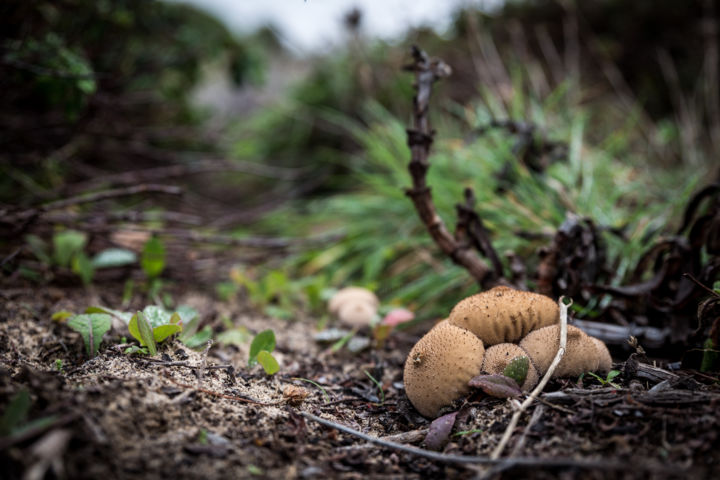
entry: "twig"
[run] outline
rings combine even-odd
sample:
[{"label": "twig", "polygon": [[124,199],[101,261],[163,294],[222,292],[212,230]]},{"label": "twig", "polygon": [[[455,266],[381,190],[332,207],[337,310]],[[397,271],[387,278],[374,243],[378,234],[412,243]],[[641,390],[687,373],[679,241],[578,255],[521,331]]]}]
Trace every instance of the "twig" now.
[{"label": "twig", "polygon": [[[518,467],[570,467],[605,470],[621,470],[629,468],[629,464],[605,460],[601,461],[587,460],[565,457],[542,458],[530,457],[516,457],[500,459],[495,459],[485,456],[471,456],[448,454],[428,450],[387,440],[369,435],[342,424],[328,420],[307,412],[300,412],[301,416],[307,419],[348,434],[383,447],[392,449],[440,462],[454,464],[472,464],[503,465],[503,470]],[[655,465],[638,462],[633,464],[633,468],[647,471],[660,471],[679,474],[682,470],[676,467],[665,465]]]},{"label": "twig", "polygon": [[416,94],[414,98],[413,110],[414,114],[413,127],[407,130],[408,138],[407,142],[411,152],[411,160],[408,166],[412,179],[413,187],[406,190],[406,194],[411,198],[418,214],[438,247],[457,264],[464,267],[483,287],[498,283],[495,272],[478,255],[470,244],[463,245],[451,234],[438,214],[434,205],[430,188],[426,182],[426,175],[430,165],[428,159],[434,133],[430,128],[428,119],[429,103],[433,82],[450,74],[450,67],[440,60],[430,61],[425,52],[413,45],[412,53],[414,61],[407,69],[415,72],[415,84]]},{"label": "twig", "polygon": [[205,348],[201,355],[201,359],[199,367],[196,371],[197,377],[197,387],[201,388],[204,377],[204,373],[205,367],[207,363],[207,359],[209,351],[213,343],[212,339],[208,340]]},{"label": "twig", "polygon": [[567,339],[567,309],[572,305],[572,301],[567,306],[563,301],[565,297],[561,297],[558,301],[560,312],[560,343],[557,353],[544,376],[536,387],[514,413],[499,443],[492,453],[491,458],[496,459],[500,456],[511,437],[521,415],[527,408],[540,394],[550,379],[555,369],[562,359],[565,352]]},{"label": "twig", "polygon": [[105,190],[88,194],[84,194],[69,198],[52,202],[19,212],[11,216],[14,221],[31,219],[40,216],[46,212],[65,208],[72,206],[100,201],[108,199],[134,195],[142,193],[159,193],[173,195],[180,195],[182,192],[182,188],[175,186],[152,184],[143,184],[130,187]]},{"label": "twig", "polygon": [[531,429],[534,425],[540,418],[544,412],[544,407],[541,403],[535,409],[519,440],[517,442],[510,454],[511,457],[515,456],[516,454],[520,452],[524,445],[528,434]]}]

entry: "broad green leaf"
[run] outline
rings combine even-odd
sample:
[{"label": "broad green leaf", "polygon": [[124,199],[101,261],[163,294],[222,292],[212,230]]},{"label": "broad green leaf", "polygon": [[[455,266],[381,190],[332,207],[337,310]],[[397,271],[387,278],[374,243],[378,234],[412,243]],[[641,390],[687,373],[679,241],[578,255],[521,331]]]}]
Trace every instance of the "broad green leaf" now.
[{"label": "broad green leaf", "polygon": [[154,305],[150,305],[143,308],[143,313],[151,327],[155,328],[162,325],[167,325],[171,323],[172,313],[168,311],[161,307]]},{"label": "broad green leaf", "polygon": [[102,313],[94,313],[90,314],[83,314],[72,317],[67,324],[73,330],[81,334],[86,347],[86,351],[90,357],[94,357],[101,343],[103,335],[111,328],[111,319],[109,315]]},{"label": "broad green leaf", "polygon": [[207,324],[203,329],[188,338],[181,338],[182,343],[183,343],[190,348],[197,348],[205,346],[212,336],[213,332],[212,328]]},{"label": "broad green leaf", "polygon": [[137,262],[137,256],[134,251],[120,248],[111,248],[99,252],[92,260],[93,266],[98,269],[103,268],[108,268],[129,265]]},{"label": "broad green leaf", "polygon": [[39,261],[47,265],[51,265],[52,261],[50,254],[49,256],[47,244],[39,237],[35,235],[26,235],[25,240],[32,252],[36,257]]},{"label": "broad green leaf", "polygon": [[257,355],[257,362],[261,364],[266,374],[272,375],[278,372],[280,367],[277,361],[272,354],[265,350],[261,350]]},{"label": "broad green leaf", "polygon": [[174,334],[178,333],[182,331],[182,326],[175,324],[170,324],[166,325],[163,325],[153,328],[153,334],[155,342],[161,342],[170,336]]},{"label": "broad green leaf", "polygon": [[144,245],[141,257],[141,266],[146,275],[151,279],[159,276],[165,268],[166,250],[163,242],[156,237],[152,237]]},{"label": "broad green leaf", "polygon": [[270,329],[261,332],[256,335],[251,344],[249,354],[249,360],[248,365],[253,367],[257,362],[257,357],[260,351],[272,352],[275,348],[276,343],[274,331]]},{"label": "broad green leaf", "polygon": [[30,395],[27,390],[19,390],[12,398],[6,408],[0,420],[0,436],[6,436],[10,434],[26,421],[31,403]]},{"label": "broad green leaf", "polygon": [[176,312],[181,316],[183,324],[186,325],[192,320],[197,317],[199,317],[199,312],[195,309],[187,305],[180,305],[176,308]]},{"label": "broad green leaf", "polygon": [[526,379],[529,366],[529,358],[525,356],[517,357],[510,361],[503,371],[503,375],[507,377],[511,378],[517,382],[518,386],[522,386]]},{"label": "broad green leaf", "polygon": [[128,324],[128,328],[132,336],[138,340],[142,346],[147,346],[152,356],[156,355],[157,351],[151,325],[148,322],[142,312],[137,312],[132,318]]},{"label": "broad green leaf", "polygon": [[94,275],[95,269],[89,257],[83,252],[79,251],[73,256],[72,263],[72,271],[80,276],[84,285],[89,285],[92,281]]},{"label": "broad green leaf", "polygon": [[75,254],[83,249],[86,241],[86,235],[81,232],[70,230],[57,233],[53,236],[54,256],[56,263],[62,267],[69,267],[71,260]]},{"label": "broad green leaf", "polygon": [[119,319],[123,321],[128,324],[133,316],[132,312],[127,312],[111,309],[106,307],[98,306],[93,306],[86,308],[85,313],[104,313],[110,315]]}]

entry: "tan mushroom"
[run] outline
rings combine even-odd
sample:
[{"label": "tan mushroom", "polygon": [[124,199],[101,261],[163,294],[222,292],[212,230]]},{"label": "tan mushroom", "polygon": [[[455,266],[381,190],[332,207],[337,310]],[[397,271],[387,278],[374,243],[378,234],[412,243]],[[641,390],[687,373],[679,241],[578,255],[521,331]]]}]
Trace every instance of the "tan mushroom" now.
[{"label": "tan mushroom", "polygon": [[347,287],[339,290],[330,300],[327,308],[332,315],[337,315],[342,305],[351,302],[359,302],[366,303],[375,309],[377,309],[379,305],[379,301],[376,295],[369,290],[361,287]]},{"label": "tan mushroom", "polygon": [[[566,349],[562,359],[553,373],[553,377],[577,376],[585,372],[597,370],[600,360],[598,351],[592,338],[575,326],[568,325]],[[526,351],[542,376],[547,371],[557,353],[559,347],[560,331],[560,325],[553,325],[530,332],[520,343],[520,347]]]},{"label": "tan mushroom", "polygon": [[427,417],[436,417],[441,407],[446,406],[469,392],[468,381],[480,373],[485,350],[483,342],[467,330],[442,322],[418,341],[409,354],[405,364],[404,373],[405,391],[410,401],[421,414]]},{"label": "tan mushroom", "polygon": [[528,371],[524,382],[520,388],[524,391],[528,391],[534,387],[539,382],[539,374],[528,354],[518,345],[511,343],[501,343],[492,346],[486,349],[482,369],[485,372],[489,374],[502,374],[507,366],[513,359],[526,356],[529,360]]},{"label": "tan mushroom", "polygon": [[348,326],[361,328],[370,325],[377,315],[377,310],[370,303],[356,300],[348,301],[341,305],[337,313],[338,320],[343,324]]},{"label": "tan mushroom", "polygon": [[508,342],[517,342],[530,332],[539,328],[557,323],[559,316],[559,308],[553,300],[543,295],[517,290],[508,287],[500,286],[469,297],[461,301],[454,307],[449,316],[449,323],[470,330],[488,346]]},{"label": "tan mushroom", "polygon": [[605,343],[599,339],[591,336],[588,337],[593,341],[597,351],[598,365],[595,370],[599,372],[605,373],[609,372],[612,368],[612,358],[608,349]]}]

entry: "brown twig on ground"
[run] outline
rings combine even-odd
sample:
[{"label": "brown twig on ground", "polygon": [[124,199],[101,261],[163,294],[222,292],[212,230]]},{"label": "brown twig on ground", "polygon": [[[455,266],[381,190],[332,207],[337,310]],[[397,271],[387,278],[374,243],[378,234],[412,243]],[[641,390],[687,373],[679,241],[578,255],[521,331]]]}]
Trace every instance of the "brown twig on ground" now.
[{"label": "brown twig on ground", "polygon": [[[457,264],[465,268],[482,286],[487,287],[502,282],[502,277],[498,273],[498,263],[493,260],[494,252],[479,217],[468,213],[468,199],[472,199],[472,191],[466,197],[466,204],[458,208],[464,213],[458,223],[458,236],[452,236],[437,212],[433,201],[430,187],[426,184],[426,175],[430,166],[429,155],[434,133],[429,126],[428,113],[432,86],[435,81],[450,74],[450,67],[441,60],[430,60],[425,52],[413,45],[412,53],[414,61],[407,69],[415,73],[415,85],[416,93],[413,106],[414,118],[412,127],[407,130],[408,138],[407,142],[411,152],[411,160],[408,166],[412,179],[413,187],[406,190],[406,194],[411,198],[418,213],[433,239],[443,252]],[[494,262],[493,268],[489,267],[485,261],[479,257],[473,247],[477,247]]]},{"label": "brown twig on ground", "polygon": [[77,205],[96,202],[108,199],[134,195],[144,193],[158,193],[172,195],[180,195],[183,189],[177,186],[150,184],[142,184],[124,188],[112,189],[87,194],[83,194],[65,199],[51,202],[32,208],[13,213],[0,211],[0,214],[8,214],[8,217],[2,221],[8,223],[21,221],[31,222],[49,211],[58,210]]},{"label": "brown twig on ground", "polygon": [[[608,460],[586,460],[564,457],[545,458],[525,457],[518,457],[495,459],[485,456],[470,456],[441,453],[387,440],[369,435],[342,424],[322,418],[311,413],[303,411],[298,413],[304,418],[386,448],[395,450],[426,458],[435,461],[451,464],[468,465],[472,464],[501,465],[503,470],[519,467],[570,467],[603,470],[623,470],[631,467],[626,463],[615,462]],[[656,465],[639,462],[633,463],[633,467],[645,471],[662,471],[666,473],[680,474],[682,470],[671,465]]]},{"label": "brown twig on ground", "polygon": [[497,459],[500,455],[509,441],[521,415],[527,408],[540,394],[550,379],[557,366],[560,362],[565,352],[567,339],[567,311],[572,302],[567,306],[563,301],[565,297],[561,297],[558,301],[558,305],[560,309],[560,338],[559,347],[555,357],[549,367],[547,371],[537,386],[515,411],[500,441],[492,453],[490,458]]}]

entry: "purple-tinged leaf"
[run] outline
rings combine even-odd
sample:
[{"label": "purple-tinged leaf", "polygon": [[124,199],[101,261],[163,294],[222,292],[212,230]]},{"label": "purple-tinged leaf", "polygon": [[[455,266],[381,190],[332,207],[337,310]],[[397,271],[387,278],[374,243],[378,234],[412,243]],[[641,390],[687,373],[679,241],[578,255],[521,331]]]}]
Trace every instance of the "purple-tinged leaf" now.
[{"label": "purple-tinged leaf", "polygon": [[428,449],[439,451],[446,445],[449,440],[458,412],[458,411],[442,416],[434,420],[430,425],[425,440],[425,444]]},{"label": "purple-tinged leaf", "polygon": [[489,395],[500,398],[514,398],[521,395],[521,391],[516,381],[504,375],[495,374],[493,375],[480,375],[473,378],[469,381],[469,386],[482,389],[486,393]]}]

